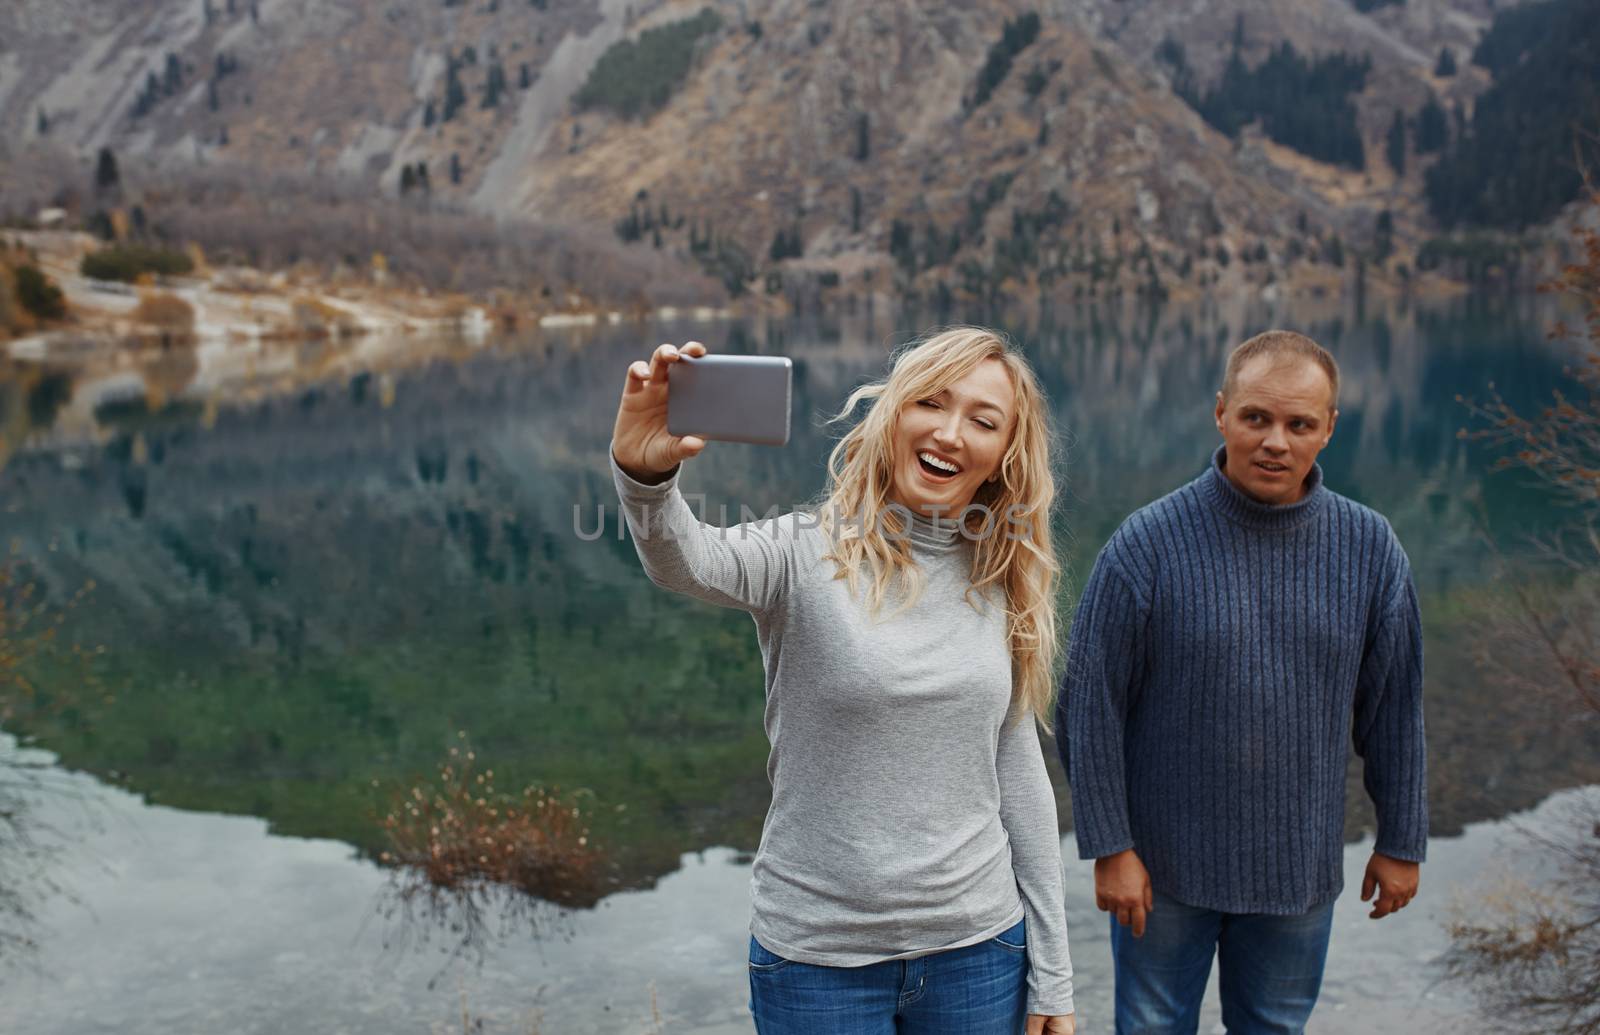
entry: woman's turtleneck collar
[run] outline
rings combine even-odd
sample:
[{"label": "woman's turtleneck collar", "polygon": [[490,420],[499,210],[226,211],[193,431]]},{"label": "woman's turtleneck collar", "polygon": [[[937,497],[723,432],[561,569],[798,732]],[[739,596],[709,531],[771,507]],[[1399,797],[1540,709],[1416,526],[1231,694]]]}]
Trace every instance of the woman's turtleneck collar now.
[{"label": "woman's turtleneck collar", "polygon": [[1247,527],[1268,531],[1292,529],[1311,519],[1322,507],[1327,497],[1320,465],[1314,463],[1306,479],[1304,493],[1295,503],[1271,506],[1254,500],[1235,485],[1225,473],[1226,447],[1222,445],[1214,452],[1209,470],[1201,479],[1201,491],[1211,505],[1236,522]]},{"label": "woman's turtleneck collar", "polygon": [[961,540],[961,525],[951,517],[929,518],[908,508],[900,513],[910,515],[906,534],[915,548],[940,553],[957,549]]}]

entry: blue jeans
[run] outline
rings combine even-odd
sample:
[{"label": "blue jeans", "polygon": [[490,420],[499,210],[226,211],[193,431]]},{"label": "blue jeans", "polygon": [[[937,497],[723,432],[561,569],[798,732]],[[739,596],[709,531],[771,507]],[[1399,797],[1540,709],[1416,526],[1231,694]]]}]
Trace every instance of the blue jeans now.
[{"label": "blue jeans", "polygon": [[977,944],[913,959],[842,968],[788,961],[766,950],[752,936],[749,961],[750,1005],[758,1035],[1017,1035],[1025,1024],[1027,964],[1024,921],[997,936]]},{"label": "blue jeans", "polygon": [[1223,1022],[1229,1035],[1299,1035],[1309,1018],[1318,997],[1332,925],[1332,901],[1299,915],[1233,914],[1187,906],[1156,891],[1143,938],[1136,938],[1111,917],[1112,945],[1115,975],[1116,1031],[1119,1035],[1191,1035],[1197,1030],[1200,1010],[1214,954],[1219,958],[1219,980]]}]

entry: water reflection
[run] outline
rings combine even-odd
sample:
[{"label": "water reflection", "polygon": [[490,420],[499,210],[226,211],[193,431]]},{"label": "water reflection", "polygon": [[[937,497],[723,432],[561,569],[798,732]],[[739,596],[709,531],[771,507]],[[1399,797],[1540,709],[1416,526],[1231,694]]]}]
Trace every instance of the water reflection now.
[{"label": "water reflection", "polygon": [[[593,329],[578,337],[447,348],[443,357],[366,343],[339,350],[323,342],[244,363],[235,356],[146,357],[135,371],[97,369],[68,378],[13,366],[0,375],[0,421],[13,452],[0,475],[0,532],[55,593],[94,579],[96,594],[74,616],[74,633],[107,646],[99,676],[120,691],[118,704],[33,728],[72,765],[122,774],[130,786],[168,804],[265,816],[281,832],[336,837],[376,851],[383,803],[373,788],[423,773],[460,729],[507,783],[585,788],[601,806],[594,833],[614,850],[617,884],[650,881],[705,844],[754,845],[767,799],[759,658],[747,619],[673,598],[648,588],[629,543],[619,540],[604,454],[623,368],[656,341],[703,337],[712,345],[795,357],[795,436],[786,450],[720,445],[688,477],[713,505],[788,506],[819,491],[831,432],[822,421],[863,378],[876,375],[903,329],[862,317],[858,322]],[[1493,381],[1514,401],[1532,400],[1557,378],[1562,363],[1541,344],[1548,314],[1510,306],[1366,314],[1228,311],[1086,312],[1024,332],[1066,436],[1067,557],[1080,574],[1124,514],[1198,472],[1216,439],[1209,410],[1226,350],[1249,331],[1274,323],[1298,325],[1336,350],[1346,373],[1341,422],[1325,460],[1330,485],[1387,513],[1411,553],[1430,619],[1429,727],[1438,831],[1529,804],[1553,787],[1599,778],[1593,731],[1558,727],[1535,707],[1498,700],[1470,666],[1464,645],[1476,595],[1488,592],[1482,520],[1507,536],[1549,520],[1548,511],[1507,477],[1482,477],[1488,459],[1455,437],[1466,415],[1454,398]],[[574,506],[587,530],[604,508],[607,533],[588,543],[574,533]],[[1351,834],[1370,824],[1358,790],[1351,795]],[[1538,737],[1540,753],[1506,750]]]}]

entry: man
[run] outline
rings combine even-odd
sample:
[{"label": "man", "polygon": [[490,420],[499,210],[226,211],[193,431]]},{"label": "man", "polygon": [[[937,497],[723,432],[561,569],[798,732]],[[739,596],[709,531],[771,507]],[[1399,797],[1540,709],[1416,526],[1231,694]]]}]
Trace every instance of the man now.
[{"label": "man", "polygon": [[1299,333],[1268,331],[1238,346],[1230,356],[1214,414],[1223,442],[1202,476],[1128,517],[1100,553],[1075,614],[1056,732],[1071,790],[1079,855],[1095,859],[1096,904],[1112,914],[1117,1033],[1194,1033],[1214,954],[1218,957],[1224,1023],[1230,1035],[1301,1032],[1319,995],[1335,898],[1341,890],[1346,736],[1365,761],[1365,786],[1376,807],[1379,831],[1361,890],[1377,919],[1403,908],[1416,893],[1426,834],[1420,616],[1406,555],[1382,516],[1325,488],[1317,460],[1337,422],[1338,367],[1326,350]]}]

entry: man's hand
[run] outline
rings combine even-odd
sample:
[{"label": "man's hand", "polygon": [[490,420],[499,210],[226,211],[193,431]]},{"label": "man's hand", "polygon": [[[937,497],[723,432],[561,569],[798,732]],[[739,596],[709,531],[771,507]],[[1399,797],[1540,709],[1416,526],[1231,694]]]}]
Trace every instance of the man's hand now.
[{"label": "man's hand", "polygon": [[1147,871],[1132,848],[1120,853],[1097,859],[1094,866],[1096,901],[1098,909],[1114,914],[1121,925],[1130,926],[1135,937],[1143,937],[1146,924],[1146,914],[1153,910],[1153,892]]},{"label": "man's hand", "polygon": [[1054,1016],[1032,1014],[1027,1016],[1025,1035],[1075,1035],[1075,1014]]},{"label": "man's hand", "polygon": [[1367,901],[1377,892],[1369,918],[1380,919],[1405,907],[1417,893],[1421,869],[1418,863],[1400,860],[1374,852],[1366,868],[1360,900]]}]

